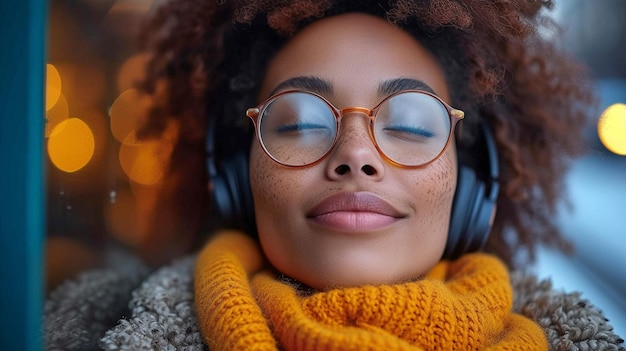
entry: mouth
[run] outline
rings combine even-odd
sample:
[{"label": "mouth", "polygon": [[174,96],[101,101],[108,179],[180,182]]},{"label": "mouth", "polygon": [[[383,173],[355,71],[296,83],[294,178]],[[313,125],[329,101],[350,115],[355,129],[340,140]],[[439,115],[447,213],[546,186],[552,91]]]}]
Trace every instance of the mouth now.
[{"label": "mouth", "polygon": [[394,223],[406,217],[407,216],[384,200],[374,194],[366,192],[348,192],[333,195],[325,199],[312,208],[306,218],[314,223],[334,230],[346,232],[363,232],[381,229]]}]

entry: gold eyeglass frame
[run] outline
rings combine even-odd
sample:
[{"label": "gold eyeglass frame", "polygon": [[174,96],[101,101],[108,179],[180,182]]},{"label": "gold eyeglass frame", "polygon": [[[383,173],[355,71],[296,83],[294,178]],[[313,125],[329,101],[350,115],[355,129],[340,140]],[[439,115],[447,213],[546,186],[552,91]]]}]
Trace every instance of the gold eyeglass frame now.
[{"label": "gold eyeglass frame", "polygon": [[[314,165],[322,161],[334,148],[339,137],[341,129],[341,120],[344,115],[352,113],[360,113],[369,117],[369,132],[370,138],[380,155],[386,160],[392,164],[401,168],[408,168],[412,169],[425,167],[439,158],[446,150],[450,145],[457,123],[464,118],[464,112],[449,105],[438,96],[430,92],[416,89],[402,90],[394,93],[386,97],[372,109],[361,107],[349,107],[341,109],[337,108],[324,97],[317,93],[305,90],[291,89],[274,94],[255,107],[246,109],[246,116],[252,120],[257,138],[260,145],[268,157],[279,164],[287,167],[298,168],[306,167]],[[447,110],[450,120],[450,128],[448,138],[445,145],[439,153],[429,161],[418,165],[406,165],[395,161],[385,154],[378,144],[374,135],[374,122],[378,111],[383,104],[388,100],[398,95],[411,92],[416,93],[425,94],[432,97],[441,103]],[[266,107],[275,100],[282,96],[291,93],[305,93],[316,97],[322,100],[331,110],[335,117],[337,131],[334,139],[329,149],[320,158],[313,162],[301,165],[293,165],[284,163],[276,159],[267,149],[263,142],[259,126],[259,119]]]}]

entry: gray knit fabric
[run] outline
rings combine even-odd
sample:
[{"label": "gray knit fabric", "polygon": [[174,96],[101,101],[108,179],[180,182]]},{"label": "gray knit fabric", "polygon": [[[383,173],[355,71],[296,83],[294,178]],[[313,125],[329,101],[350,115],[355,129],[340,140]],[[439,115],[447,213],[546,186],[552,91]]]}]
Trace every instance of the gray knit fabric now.
[{"label": "gray knit fabric", "polygon": [[[105,350],[207,350],[202,340],[193,307],[193,271],[194,257],[187,257],[162,268],[144,279],[142,284],[124,299],[125,286],[133,285],[133,274],[116,273],[118,284],[124,276],[128,280],[117,289],[111,286],[98,293],[98,297],[88,298],[82,294],[90,294],[94,285],[104,286],[103,282],[112,283],[111,271],[103,270],[83,275],[80,279],[68,285],[75,289],[63,287],[50,296],[50,300],[59,300],[66,305],[64,309],[55,309],[53,318],[46,316],[46,331],[47,349],[89,350],[94,348],[94,338],[102,338],[98,346]],[[599,310],[580,297],[580,293],[565,293],[553,290],[550,281],[538,281],[533,275],[518,273],[511,274],[515,293],[514,310],[533,319],[543,327],[549,340],[550,350],[626,350],[623,346],[623,340],[613,333],[612,328]],[[130,314],[125,317],[121,315],[117,325],[111,324],[108,329],[104,321],[113,319],[112,310],[117,310],[120,303],[117,299],[122,299],[125,304],[129,300]],[[59,301],[50,301],[46,304],[58,305]]]},{"label": "gray knit fabric", "polygon": [[130,320],[122,319],[116,327],[107,332],[101,343],[104,350],[146,350],[171,351],[175,350],[194,351],[203,350],[202,339],[196,317],[194,313],[192,274],[194,261],[193,257],[188,257],[163,268],[156,272],[143,283],[140,288],[133,292],[130,307],[133,313]]},{"label": "gray knit fabric", "polygon": [[44,342],[47,350],[77,350],[86,351],[99,349],[98,344],[100,337],[128,311],[128,302],[132,292],[141,282],[148,273],[148,268],[138,260],[119,251],[108,251],[107,259],[109,263],[106,268],[86,272],[80,275],[74,280],[66,281],[52,292],[47,298],[44,308]]},{"label": "gray knit fabric", "polygon": [[582,298],[579,292],[566,293],[553,290],[549,280],[540,281],[534,276],[516,272],[511,277],[515,293],[514,310],[536,321],[545,331],[550,344],[550,350],[625,350],[623,344],[624,340],[613,333],[613,329],[601,311],[587,300]]}]

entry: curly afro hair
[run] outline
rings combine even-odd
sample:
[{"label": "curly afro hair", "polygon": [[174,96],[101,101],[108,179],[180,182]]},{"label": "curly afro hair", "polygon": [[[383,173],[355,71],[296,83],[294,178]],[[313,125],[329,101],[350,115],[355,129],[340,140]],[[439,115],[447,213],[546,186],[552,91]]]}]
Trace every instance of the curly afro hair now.
[{"label": "curly afro hair", "polygon": [[168,230],[175,230],[181,235],[197,237],[209,210],[204,146],[207,117],[220,119],[223,124],[241,124],[244,109],[255,104],[257,92],[268,62],[276,51],[299,29],[318,18],[349,12],[363,12],[382,17],[411,34],[441,61],[452,96],[450,103],[466,112],[462,135],[457,136],[460,157],[471,158],[477,127],[482,120],[493,129],[499,153],[501,189],[494,226],[485,250],[494,253],[514,267],[534,258],[536,246],[542,243],[569,251],[569,245],[561,236],[552,219],[559,201],[563,196],[562,176],[571,158],[584,152],[581,135],[593,97],[583,67],[572,61],[553,41],[559,29],[544,13],[553,6],[550,1],[516,0],[397,0],[380,1],[360,0],[226,0],[208,1],[170,0],[156,10],[144,25],[141,37],[144,49],[151,55],[146,78],[141,84],[142,91],[153,96],[155,101],[140,131],[141,138],[158,137],[173,119],[179,125],[175,148],[170,160],[168,181],[164,184],[150,220],[149,236]]}]

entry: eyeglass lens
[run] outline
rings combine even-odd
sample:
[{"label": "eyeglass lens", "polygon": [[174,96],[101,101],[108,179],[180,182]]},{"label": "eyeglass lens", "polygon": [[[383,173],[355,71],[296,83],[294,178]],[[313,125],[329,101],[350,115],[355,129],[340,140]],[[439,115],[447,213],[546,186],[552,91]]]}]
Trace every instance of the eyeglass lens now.
[{"label": "eyeglass lens", "polygon": [[[258,123],[261,143],[269,155],[282,164],[293,166],[301,166],[313,163],[325,156],[333,146],[338,132],[338,124],[334,110],[327,102],[316,95],[304,92],[291,92],[279,96],[268,102],[262,111]],[[439,155],[447,143],[450,134],[451,124],[449,113],[441,102],[428,94],[416,92],[403,92],[386,99],[374,109],[376,115],[373,126],[373,138],[379,149],[386,157],[395,162],[407,166],[418,166],[429,162]]]}]

